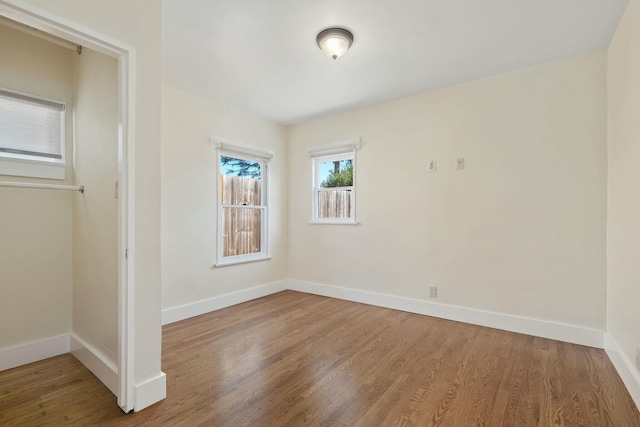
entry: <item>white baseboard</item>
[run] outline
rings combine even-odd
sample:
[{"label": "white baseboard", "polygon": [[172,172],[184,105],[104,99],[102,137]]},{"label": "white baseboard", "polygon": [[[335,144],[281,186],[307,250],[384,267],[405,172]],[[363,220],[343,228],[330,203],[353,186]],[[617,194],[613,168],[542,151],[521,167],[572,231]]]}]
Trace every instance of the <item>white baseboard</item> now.
[{"label": "white baseboard", "polygon": [[134,411],[137,412],[146,408],[166,398],[166,376],[164,372],[160,372],[157,376],[142,382],[135,385],[134,390],[135,401],[134,406]]},{"label": "white baseboard", "polygon": [[94,347],[76,335],[71,333],[71,353],[77,359],[99,379],[113,394],[117,396],[119,384],[117,364],[112,361]]},{"label": "white baseboard", "polygon": [[58,336],[7,348],[0,349],[0,371],[3,371],[34,362],[70,352],[70,336],[66,334]]},{"label": "white baseboard", "polygon": [[422,300],[392,295],[294,280],[288,280],[288,289],[308,293],[356,302],[441,318],[535,336],[583,345],[602,349],[604,345],[604,332],[599,330],[535,319],[450,305],[429,302]]},{"label": "white baseboard", "polygon": [[634,365],[623,352],[618,344],[609,334],[605,334],[604,341],[604,347],[606,352],[620,376],[629,392],[637,407],[640,408],[640,375]]},{"label": "white baseboard", "polygon": [[258,286],[196,302],[169,308],[162,310],[162,325],[168,324],[207,313],[255,299],[286,290],[287,281],[278,281],[271,283]]},{"label": "white baseboard", "polygon": [[438,303],[394,295],[294,280],[288,280],[262,285],[196,302],[162,310],[162,325],[168,324],[214,311],[282,291],[287,289],[399,310],[515,332],[604,349],[604,331],[553,322]]}]

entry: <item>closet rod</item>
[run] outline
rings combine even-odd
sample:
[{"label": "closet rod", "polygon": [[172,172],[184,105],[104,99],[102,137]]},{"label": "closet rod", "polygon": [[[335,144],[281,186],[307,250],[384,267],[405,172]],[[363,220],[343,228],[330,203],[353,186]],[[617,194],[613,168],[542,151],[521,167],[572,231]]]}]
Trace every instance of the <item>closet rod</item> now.
[{"label": "closet rod", "polygon": [[62,190],[66,190],[79,191],[80,193],[84,193],[84,185],[77,186],[65,185],[41,184],[34,183],[12,182],[0,181],[0,187],[11,187],[22,188],[41,189]]}]

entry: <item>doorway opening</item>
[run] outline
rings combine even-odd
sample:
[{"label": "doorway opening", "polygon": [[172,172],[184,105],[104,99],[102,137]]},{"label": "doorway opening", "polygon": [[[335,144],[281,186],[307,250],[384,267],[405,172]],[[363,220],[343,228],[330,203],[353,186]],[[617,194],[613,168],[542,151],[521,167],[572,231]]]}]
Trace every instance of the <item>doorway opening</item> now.
[{"label": "doorway opening", "polygon": [[[65,141],[72,135],[72,145],[66,153],[67,167],[62,184],[84,185],[84,194],[76,193],[68,196],[68,208],[77,222],[71,225],[73,232],[73,262],[79,267],[72,270],[72,281],[83,284],[73,291],[74,300],[88,303],[73,308],[73,318],[78,320],[66,339],[62,336],[50,337],[44,346],[54,342],[58,349],[64,350],[66,344],[71,352],[117,396],[118,404],[123,411],[128,412],[134,409],[133,341],[134,289],[133,260],[135,256],[135,249],[132,244],[135,235],[133,182],[134,178],[134,93],[135,53],[134,49],[105,36],[82,29],[39,10],[32,10],[0,0],[0,18],[50,40],[57,39],[77,47],[75,54],[81,53],[73,66],[76,75],[73,82],[72,111],[65,111],[74,120],[66,119]],[[100,264],[101,250],[115,249],[112,260]],[[17,180],[14,175],[8,178],[9,182],[25,181],[29,184],[43,181],[36,176]],[[100,294],[106,290],[109,282],[117,288],[110,295]],[[96,309],[97,303],[104,297],[112,299],[100,309]],[[102,284],[94,284],[92,275],[106,277]],[[10,83],[0,81],[0,87],[9,86],[20,79],[16,70],[15,81]],[[11,93],[26,93],[34,90],[15,90]],[[108,270],[103,274],[95,270],[101,268]],[[109,197],[97,196],[108,191]],[[12,191],[47,191],[46,189]],[[0,348],[8,346],[0,341]],[[66,200],[56,201],[65,205]],[[94,173],[102,168],[101,174]]]}]

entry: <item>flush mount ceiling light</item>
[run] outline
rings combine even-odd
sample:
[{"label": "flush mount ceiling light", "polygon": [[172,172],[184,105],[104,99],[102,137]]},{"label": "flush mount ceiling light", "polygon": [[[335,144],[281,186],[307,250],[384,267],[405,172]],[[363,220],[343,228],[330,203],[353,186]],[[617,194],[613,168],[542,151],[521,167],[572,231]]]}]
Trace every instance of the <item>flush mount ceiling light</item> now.
[{"label": "flush mount ceiling light", "polygon": [[352,45],[354,38],[353,34],[349,31],[343,28],[329,28],[320,32],[317,36],[316,41],[321,50],[329,57],[335,60],[343,55]]}]

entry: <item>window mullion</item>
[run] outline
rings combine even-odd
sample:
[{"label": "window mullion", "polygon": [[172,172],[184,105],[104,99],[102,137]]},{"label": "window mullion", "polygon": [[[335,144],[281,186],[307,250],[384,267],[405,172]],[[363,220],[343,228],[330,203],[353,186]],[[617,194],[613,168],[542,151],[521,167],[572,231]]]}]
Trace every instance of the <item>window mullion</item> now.
[{"label": "window mullion", "polygon": [[314,188],[314,190],[319,191],[329,191],[344,190],[348,190],[353,191],[354,187],[352,186],[345,186],[343,187],[320,187]]},{"label": "window mullion", "polygon": [[261,209],[265,209],[268,207],[265,205],[235,205],[223,204],[222,207],[225,208],[243,208],[252,209],[257,208]]}]

